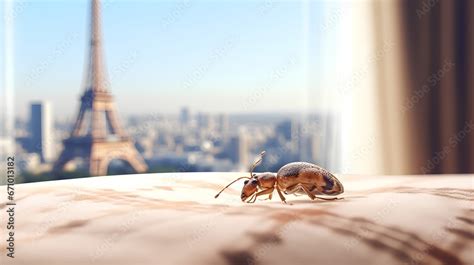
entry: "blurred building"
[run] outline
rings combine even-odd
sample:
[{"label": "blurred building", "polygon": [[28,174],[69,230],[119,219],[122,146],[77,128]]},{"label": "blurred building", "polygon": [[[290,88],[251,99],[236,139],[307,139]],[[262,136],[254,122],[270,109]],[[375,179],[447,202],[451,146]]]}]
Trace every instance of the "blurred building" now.
[{"label": "blurred building", "polygon": [[51,162],[54,158],[54,149],[53,122],[52,111],[50,103],[46,101],[31,103],[30,130],[30,152],[36,153],[40,156],[41,162]]},{"label": "blurred building", "polygon": [[218,126],[219,132],[225,140],[225,138],[227,138],[229,131],[230,126],[229,123],[229,118],[227,114],[220,114],[218,117]]},{"label": "blurred building", "polygon": [[249,152],[248,137],[245,133],[241,131],[238,135],[231,137],[229,142],[228,149],[229,157],[231,161],[239,167],[239,169],[244,169],[246,170],[249,165]]},{"label": "blurred building", "polygon": [[179,119],[181,124],[181,125],[185,126],[189,124],[190,122],[191,117],[190,116],[190,111],[188,107],[185,107],[181,108]]},{"label": "blurred building", "polygon": [[300,123],[296,120],[292,119],[283,121],[276,125],[275,131],[278,139],[281,144],[286,146],[288,150],[290,155],[298,155],[299,151],[300,144],[299,144],[301,136]]},{"label": "blurred building", "polygon": [[199,112],[197,116],[197,122],[198,128],[206,132],[213,132],[216,128],[216,124],[215,117],[212,115],[208,113]]}]

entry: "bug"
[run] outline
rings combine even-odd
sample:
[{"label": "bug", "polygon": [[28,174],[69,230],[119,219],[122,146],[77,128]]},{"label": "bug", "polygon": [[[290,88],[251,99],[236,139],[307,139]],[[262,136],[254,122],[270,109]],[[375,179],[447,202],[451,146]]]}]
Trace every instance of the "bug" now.
[{"label": "bug", "polygon": [[280,168],[277,173],[266,172],[264,173],[253,173],[253,170],[262,162],[265,151],[262,151],[251,167],[250,172],[250,177],[240,177],[233,181],[223,188],[220,192],[215,195],[215,199],[226,189],[234,183],[241,179],[245,179],[241,194],[241,201],[249,203],[254,203],[259,196],[268,195],[268,199],[271,200],[273,192],[275,188],[282,202],[286,203],[286,199],[283,194],[287,195],[292,194],[298,195],[305,194],[313,200],[317,198],[325,200],[332,200],[339,199],[336,197],[330,198],[318,197],[315,195],[322,195],[335,196],[345,192],[342,183],[332,174],[328,171],[312,163],[300,162],[295,162],[287,164]]}]

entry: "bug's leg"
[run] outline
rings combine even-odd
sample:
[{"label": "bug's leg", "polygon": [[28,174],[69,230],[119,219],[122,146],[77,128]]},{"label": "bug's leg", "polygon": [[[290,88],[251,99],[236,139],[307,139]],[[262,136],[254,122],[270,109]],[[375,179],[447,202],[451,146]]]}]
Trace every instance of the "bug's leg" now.
[{"label": "bug's leg", "polygon": [[271,196],[274,190],[274,188],[270,188],[263,190],[256,193],[255,196],[257,197],[263,195],[269,194],[269,198],[271,199]]},{"label": "bug's leg", "polygon": [[279,187],[277,186],[276,185],[277,193],[278,193],[280,198],[282,202],[287,203],[285,198],[282,193]]},{"label": "bug's leg", "polygon": [[310,192],[308,188],[304,185],[298,184],[298,185],[308,196],[309,197],[313,200],[317,197],[316,196]]},{"label": "bug's leg", "polygon": [[255,203],[255,202],[257,198],[258,197],[254,194],[251,201],[249,202],[251,203]]},{"label": "bug's leg", "polygon": [[254,203],[256,198],[255,194],[253,194],[250,198],[250,199],[245,202],[249,203]]},{"label": "bug's leg", "polygon": [[285,190],[285,194],[288,195],[292,194],[292,195],[296,196],[300,196],[303,194],[299,194],[296,192],[301,191],[302,191],[301,186],[300,188],[299,184],[295,184],[295,185],[289,187]]},{"label": "bug's leg", "polygon": [[272,196],[273,192],[271,193],[270,193],[268,198],[266,199],[268,200],[272,200]]}]

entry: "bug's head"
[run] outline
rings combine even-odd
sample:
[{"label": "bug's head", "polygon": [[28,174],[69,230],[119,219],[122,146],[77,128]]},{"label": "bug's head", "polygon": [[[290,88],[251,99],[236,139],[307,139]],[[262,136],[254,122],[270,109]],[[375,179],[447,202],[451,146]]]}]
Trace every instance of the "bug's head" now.
[{"label": "bug's head", "polygon": [[241,196],[241,200],[244,202],[253,195],[257,192],[258,188],[258,180],[256,179],[247,179],[249,180],[245,180],[244,185],[242,189]]},{"label": "bug's head", "polygon": [[241,179],[248,179],[244,182],[244,186],[242,189],[241,197],[242,201],[244,201],[257,192],[258,188],[258,182],[257,178],[259,174],[257,174],[253,173],[253,171],[257,165],[259,165],[261,162],[265,153],[265,151],[264,151],[260,153],[258,157],[254,162],[250,169],[250,177],[240,177],[233,181],[223,188],[220,192],[215,195],[215,199],[216,198],[226,189],[231,185],[237,181]]}]

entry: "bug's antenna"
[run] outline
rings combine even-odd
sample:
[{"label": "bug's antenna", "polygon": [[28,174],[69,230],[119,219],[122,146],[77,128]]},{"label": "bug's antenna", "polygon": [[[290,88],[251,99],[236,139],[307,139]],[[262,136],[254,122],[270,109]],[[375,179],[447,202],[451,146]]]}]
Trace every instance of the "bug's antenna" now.
[{"label": "bug's antenna", "polygon": [[215,198],[217,198],[224,190],[237,181],[241,179],[251,179],[248,177],[241,177],[237,178],[237,179],[233,181],[222,189],[219,193],[215,195]]},{"label": "bug's antenna", "polygon": [[260,164],[263,159],[263,157],[266,152],[267,151],[262,151],[254,162],[250,169],[250,177],[252,178],[253,171],[256,167],[257,166]]}]

